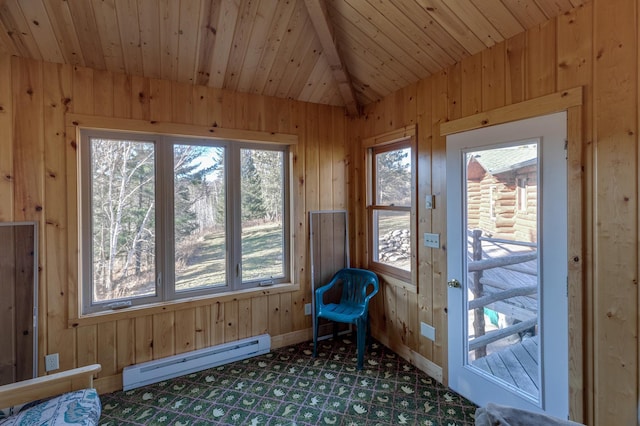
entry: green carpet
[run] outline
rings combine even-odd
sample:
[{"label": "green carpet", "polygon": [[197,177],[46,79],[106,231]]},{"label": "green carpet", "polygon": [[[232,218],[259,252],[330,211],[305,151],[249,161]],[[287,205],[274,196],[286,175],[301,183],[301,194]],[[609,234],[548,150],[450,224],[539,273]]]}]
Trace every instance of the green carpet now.
[{"label": "green carpet", "polygon": [[209,425],[213,424],[248,425],[473,425],[475,405],[438,383],[379,343],[374,341],[365,355],[365,366],[361,372],[356,369],[356,341],[349,336],[319,343],[319,357],[312,358],[312,343],[308,342],[275,350],[266,355],[237,362],[125,392],[121,391],[101,396],[103,408],[100,425]]}]

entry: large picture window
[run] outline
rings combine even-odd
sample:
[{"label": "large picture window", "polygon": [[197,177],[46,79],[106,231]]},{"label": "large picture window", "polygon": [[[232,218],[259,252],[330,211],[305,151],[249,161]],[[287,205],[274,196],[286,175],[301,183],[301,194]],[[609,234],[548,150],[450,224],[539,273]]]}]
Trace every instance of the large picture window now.
[{"label": "large picture window", "polygon": [[411,140],[406,139],[401,141],[370,149],[371,168],[370,192],[371,196],[370,215],[370,226],[372,238],[371,260],[373,268],[396,275],[409,280],[412,266],[412,226],[411,222],[413,199],[413,174]]},{"label": "large picture window", "polygon": [[81,130],[82,288],[83,313],[88,313],[273,284],[290,281],[288,197],[288,147],[279,145],[143,134]]}]

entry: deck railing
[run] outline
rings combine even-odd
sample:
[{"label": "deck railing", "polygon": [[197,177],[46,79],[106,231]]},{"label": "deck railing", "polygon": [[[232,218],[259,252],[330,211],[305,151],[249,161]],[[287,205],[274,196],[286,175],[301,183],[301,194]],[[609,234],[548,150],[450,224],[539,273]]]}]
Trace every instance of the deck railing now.
[{"label": "deck railing", "polygon": [[[499,239],[482,236],[482,230],[475,229],[470,232],[472,255],[467,267],[469,273],[474,274],[469,281],[469,287],[474,297],[468,304],[468,309],[473,309],[474,315],[474,338],[469,343],[469,350],[474,350],[476,359],[486,356],[486,346],[491,343],[513,334],[522,332],[534,326],[537,322],[537,309],[532,317],[498,330],[485,334],[485,327],[484,308],[489,305],[504,301],[511,298],[521,296],[528,296],[537,293],[537,284],[513,287],[506,283],[495,282],[484,278],[484,271],[495,268],[509,267],[517,272],[530,273],[521,268],[514,267],[537,258],[537,250],[528,253],[514,254],[493,258],[483,259],[483,253],[482,242],[498,243],[531,247],[537,247],[535,243]],[[484,285],[488,284],[503,289],[494,293],[485,294]]]}]

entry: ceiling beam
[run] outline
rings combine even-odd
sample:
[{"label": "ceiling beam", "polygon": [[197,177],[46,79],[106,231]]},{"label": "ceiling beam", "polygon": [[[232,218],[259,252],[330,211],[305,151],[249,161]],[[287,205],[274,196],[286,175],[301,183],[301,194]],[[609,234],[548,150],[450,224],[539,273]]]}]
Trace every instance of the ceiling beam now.
[{"label": "ceiling beam", "polygon": [[344,101],[347,111],[350,116],[359,116],[360,110],[354,89],[346,66],[339,53],[335,39],[333,26],[330,21],[325,0],[304,0],[308,13],[323,48],[324,53],[334,77],[338,85],[339,91]]}]

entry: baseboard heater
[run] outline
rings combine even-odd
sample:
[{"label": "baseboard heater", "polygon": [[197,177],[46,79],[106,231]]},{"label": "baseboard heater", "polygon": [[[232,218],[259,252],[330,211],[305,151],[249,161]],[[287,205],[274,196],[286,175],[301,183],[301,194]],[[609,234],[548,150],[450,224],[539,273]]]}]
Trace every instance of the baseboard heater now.
[{"label": "baseboard heater", "polygon": [[182,354],[125,367],[122,374],[123,380],[123,390],[125,391],[172,378],[236,361],[268,353],[271,346],[270,334],[264,334],[259,336],[243,339],[189,352]]}]

